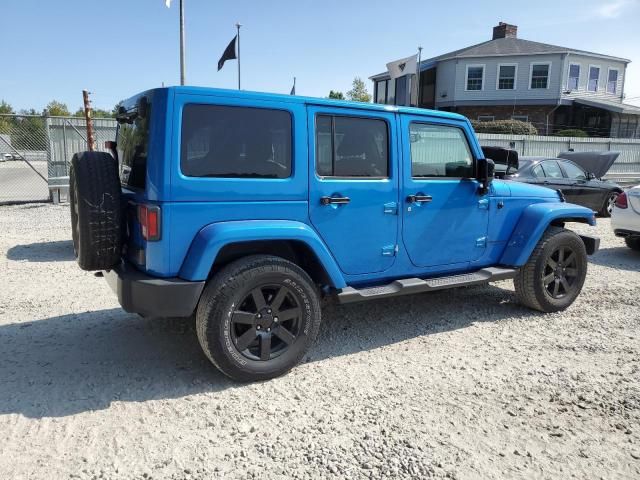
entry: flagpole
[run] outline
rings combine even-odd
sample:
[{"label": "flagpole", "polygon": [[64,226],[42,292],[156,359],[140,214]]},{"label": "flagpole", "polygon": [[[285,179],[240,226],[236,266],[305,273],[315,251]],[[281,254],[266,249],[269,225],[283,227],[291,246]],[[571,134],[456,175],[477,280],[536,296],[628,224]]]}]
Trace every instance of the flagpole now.
[{"label": "flagpole", "polygon": [[241,88],[241,72],[240,41],[240,28],[242,25],[238,23],[236,23],[237,31],[237,35],[238,65],[237,64],[238,72],[238,90],[242,89]]},{"label": "flagpole", "polygon": [[416,74],[417,78],[417,98],[416,107],[420,107],[420,70],[421,56],[422,48],[420,45],[418,48],[418,60],[416,70],[417,70]]},{"label": "flagpole", "polygon": [[184,7],[183,0],[180,0],[180,15],[179,13],[180,21],[179,19],[180,25],[180,85],[185,85],[185,43],[184,20]]}]

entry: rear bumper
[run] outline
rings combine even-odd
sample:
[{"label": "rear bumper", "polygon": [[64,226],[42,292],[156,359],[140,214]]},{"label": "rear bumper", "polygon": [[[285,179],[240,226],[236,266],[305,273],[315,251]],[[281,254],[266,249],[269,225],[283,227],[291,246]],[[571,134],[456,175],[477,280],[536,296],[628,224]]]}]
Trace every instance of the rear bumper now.
[{"label": "rear bumper", "polygon": [[614,229],[614,234],[619,237],[625,238],[630,237],[640,237],[640,231],[629,230],[623,229]]},{"label": "rear bumper", "polygon": [[124,263],[114,269],[106,272],[104,276],[112,290],[117,294],[118,300],[124,310],[131,313],[137,313],[144,316],[161,317],[188,317],[194,312],[205,284],[205,281],[187,281],[177,278],[159,278],[146,275],[128,264]]}]

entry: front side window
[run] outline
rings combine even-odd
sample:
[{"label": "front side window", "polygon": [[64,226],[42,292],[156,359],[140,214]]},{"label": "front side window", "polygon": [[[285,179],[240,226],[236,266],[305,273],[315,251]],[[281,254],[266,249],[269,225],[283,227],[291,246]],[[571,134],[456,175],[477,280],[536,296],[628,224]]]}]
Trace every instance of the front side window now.
[{"label": "front side window", "polygon": [[608,72],[607,93],[614,94],[616,94],[617,90],[618,72],[618,70],[614,69],[610,69]]},{"label": "front side window", "polygon": [[531,78],[530,89],[544,89],[548,88],[549,74],[550,64],[533,64],[531,68]]},{"label": "front side window", "polygon": [[479,115],[476,119],[480,122],[488,122],[493,121],[495,120],[495,116],[489,115]]},{"label": "front side window", "polygon": [[441,177],[468,178],[473,176],[473,158],[466,138],[462,130],[456,127],[418,123],[410,123],[410,144],[412,177],[416,178],[425,177]]},{"label": "front side window", "polygon": [[568,178],[582,180],[586,180],[586,174],[581,168],[574,164],[569,162],[563,162],[564,169],[568,177]]},{"label": "front side window", "polygon": [[500,65],[498,73],[498,90],[515,90],[516,67],[515,65]]},{"label": "front side window", "polygon": [[466,90],[478,91],[483,89],[484,66],[467,66]]},{"label": "front side window", "polygon": [[528,115],[512,115],[511,118],[513,120],[525,122],[528,122],[529,120]]},{"label": "front side window", "polygon": [[562,172],[558,164],[555,160],[551,160],[541,163],[546,177],[553,178],[559,178],[557,179],[563,178]]},{"label": "front side window", "polygon": [[589,70],[588,91],[597,92],[598,88],[600,71],[600,68],[595,66],[590,66]]},{"label": "front side window", "polygon": [[322,115],[317,115],[316,120],[316,173],[322,177],[343,177],[384,178],[388,177],[389,154],[388,147],[388,129],[385,120],[369,118]]},{"label": "front side window", "polygon": [[580,68],[580,64],[571,64],[569,67],[569,71],[567,87],[569,91],[578,90],[579,84]]},{"label": "front side window", "polygon": [[182,119],[181,150],[181,170],[184,175],[194,177],[261,178],[286,178],[291,176],[292,140],[292,117],[287,111],[255,108],[197,104],[189,104],[184,107]]}]

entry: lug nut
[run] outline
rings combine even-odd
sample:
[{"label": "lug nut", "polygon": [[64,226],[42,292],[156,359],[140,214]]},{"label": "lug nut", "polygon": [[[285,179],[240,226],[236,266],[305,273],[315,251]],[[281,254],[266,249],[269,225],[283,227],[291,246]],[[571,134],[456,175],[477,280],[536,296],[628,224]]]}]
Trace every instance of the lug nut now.
[{"label": "lug nut", "polygon": [[269,314],[273,311],[271,309],[267,309],[267,313],[269,313]]},{"label": "lug nut", "polygon": [[273,321],[276,322],[278,322],[278,317],[274,317]]},{"label": "lug nut", "polygon": [[262,317],[260,313],[258,313],[257,316],[257,318],[261,318]]},{"label": "lug nut", "polygon": [[269,328],[267,328],[267,332],[270,332],[272,330]]},{"label": "lug nut", "polygon": [[261,328],[260,324],[259,326],[258,324],[256,327],[257,330],[260,330]]}]

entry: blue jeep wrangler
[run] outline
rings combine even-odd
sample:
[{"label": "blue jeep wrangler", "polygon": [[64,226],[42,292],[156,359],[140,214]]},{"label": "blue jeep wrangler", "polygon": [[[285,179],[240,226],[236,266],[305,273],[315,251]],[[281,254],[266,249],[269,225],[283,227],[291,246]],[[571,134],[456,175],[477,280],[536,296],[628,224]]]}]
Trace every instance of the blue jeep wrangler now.
[{"label": "blue jeep wrangler", "polygon": [[514,278],[516,297],[524,305],[547,313],[568,308],[582,289],[587,269],[587,255],[598,249],[598,240],[564,229],[565,222],[596,223],[592,210],[564,202],[561,192],[522,183],[493,180],[493,161],[485,158],[468,120],[460,115],[438,111],[269,94],[189,87],[151,89],[123,102],[119,110],[117,141],[107,143],[112,152],[82,152],[72,158],[70,177],[71,216],[74,247],[81,269],[104,271],[124,310],[146,316],[187,317],[195,314],[198,338],[207,357],[225,374],[242,382],[280,376],[298,363],[317,336],[321,317],[320,297],[332,295],[344,303],[469,285]]}]

